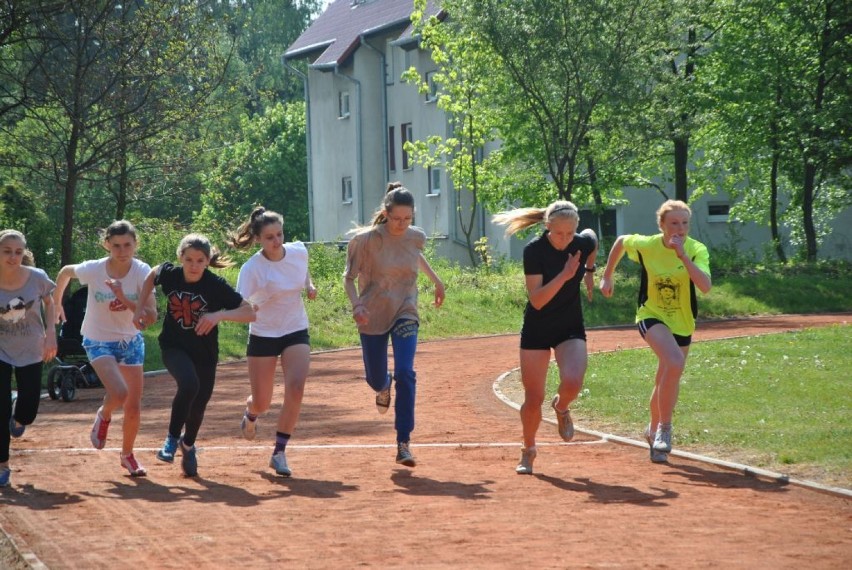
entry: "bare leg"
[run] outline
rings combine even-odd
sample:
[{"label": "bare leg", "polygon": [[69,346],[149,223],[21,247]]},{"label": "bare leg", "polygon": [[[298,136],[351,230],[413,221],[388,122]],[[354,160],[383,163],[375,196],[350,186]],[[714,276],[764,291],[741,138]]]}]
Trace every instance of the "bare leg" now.
[{"label": "bare leg", "polygon": [[144,378],[142,366],[119,366],[121,373],[126,383],[127,389],[127,396],[123,405],[123,433],[122,454],[126,455],[132,453],[140,425],[141,409],[141,402],[143,390]]},{"label": "bare leg", "polygon": [[529,448],[535,446],[535,437],[542,418],[541,407],[544,400],[546,377],[550,359],[550,350],[534,350],[520,349],[521,377],[525,393],[525,398],[520,410],[523,432],[524,447]]},{"label": "bare leg", "polygon": [[284,399],[278,421],[277,430],[291,435],[296,426],[299,416],[304,393],[304,389],[310,366],[310,346],[306,344],[297,344],[289,347],[282,353],[281,364],[284,375],[284,382],[285,388]]}]

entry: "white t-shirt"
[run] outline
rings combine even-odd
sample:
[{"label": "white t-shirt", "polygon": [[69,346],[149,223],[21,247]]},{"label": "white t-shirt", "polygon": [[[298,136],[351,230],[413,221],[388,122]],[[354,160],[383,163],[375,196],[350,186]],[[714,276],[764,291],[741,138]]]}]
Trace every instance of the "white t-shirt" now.
[{"label": "white t-shirt", "polygon": [[[119,300],[106,284],[109,277],[106,270],[108,258],[86,261],[77,265],[75,269],[76,276],[82,285],[88,285],[87,308],[81,328],[82,335],[92,340],[106,342],[126,341],[131,339],[139,332],[132,323],[133,312]],[[137,302],[144,282],[151,269],[149,265],[134,258],[127,275],[118,279],[121,283],[124,294],[129,301]]]},{"label": "white t-shirt", "polygon": [[258,307],[255,321],[250,324],[249,333],[256,336],[276,338],[308,328],[308,320],[301,294],[305,286],[308,269],[308,251],[302,242],[284,243],[285,256],[280,261],[270,261],[259,251],[250,258],[241,268],[237,283],[237,291],[250,303]]}]

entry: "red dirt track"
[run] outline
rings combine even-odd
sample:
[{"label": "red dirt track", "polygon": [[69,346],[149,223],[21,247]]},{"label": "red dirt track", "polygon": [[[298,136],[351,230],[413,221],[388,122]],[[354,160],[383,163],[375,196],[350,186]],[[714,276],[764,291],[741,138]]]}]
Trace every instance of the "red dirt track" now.
[{"label": "red dirt track", "polygon": [[[248,386],[245,362],[222,365],[199,439],[199,478],[183,478],[178,464],[164,465],[153,457],[164,436],[174,385],[168,374],[147,378],[136,457],[150,470],[147,478],[132,478],[119,466],[120,414],[116,415],[105,451],[90,449],[89,428],[103,390],[79,390],[73,403],[44,400],[36,422],[12,447],[12,487],[0,490],[0,525],[33,566],[52,568],[377,568],[852,568],[852,499],[749,477],[704,463],[673,457],[667,465],[650,464],[647,450],[600,441],[580,434],[571,444],[562,444],[553,425],[542,423],[535,476],[518,476],[513,472],[519,455],[520,425],[517,412],[495,398],[491,385],[500,374],[518,365],[517,335],[420,343],[416,361],[418,373],[417,427],[411,439],[419,464],[411,470],[395,465],[393,411],[379,417],[363,375],[359,349],[315,353],[299,425],[287,451],[294,478],[277,478],[267,466],[277,411],[261,417],[257,441],[242,440],[238,427]],[[775,317],[700,323],[695,340],[768,333],[849,321],[849,314]],[[633,328],[588,330],[590,352],[642,344]],[[27,567],[7,555],[0,566]]]}]

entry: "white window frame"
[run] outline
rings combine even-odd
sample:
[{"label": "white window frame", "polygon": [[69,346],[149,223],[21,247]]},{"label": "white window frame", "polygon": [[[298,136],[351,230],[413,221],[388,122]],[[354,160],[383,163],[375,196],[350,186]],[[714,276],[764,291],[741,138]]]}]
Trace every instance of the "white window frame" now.
[{"label": "white window frame", "polygon": [[428,191],[427,196],[439,196],[441,193],[441,181],[443,170],[439,167],[428,166],[427,171]]},{"label": "white window frame", "polygon": [[350,176],[342,177],[341,183],[342,199],[342,204],[352,204],[353,200],[352,185],[352,179]]},{"label": "white window frame", "polygon": [[426,93],[426,103],[432,103],[437,101],[437,84],[434,79],[435,71],[430,71],[425,74],[425,81],[428,87],[428,91]]},{"label": "white window frame", "polygon": [[343,119],[350,117],[350,96],[348,91],[340,91],[338,98],[338,118]]},{"label": "white window frame", "polygon": [[402,162],[401,167],[403,171],[413,170],[414,164],[409,154],[405,149],[405,142],[413,141],[413,128],[412,123],[402,123],[400,131],[402,146]]},{"label": "white window frame", "polygon": [[[730,219],[730,204],[723,202],[708,202],[707,207],[708,214],[707,219],[708,222],[717,223],[727,223]],[[711,213],[711,209],[723,207],[726,211],[726,213]]]}]

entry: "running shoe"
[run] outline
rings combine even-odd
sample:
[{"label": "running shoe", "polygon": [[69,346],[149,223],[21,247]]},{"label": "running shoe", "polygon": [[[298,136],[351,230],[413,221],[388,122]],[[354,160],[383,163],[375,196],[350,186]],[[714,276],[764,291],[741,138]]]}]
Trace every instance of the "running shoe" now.
[{"label": "running shoe", "polygon": [[14,438],[18,438],[22,436],[25,432],[26,426],[19,424],[15,421],[14,416],[16,407],[17,397],[16,393],[12,398],[12,405],[10,418],[9,423],[10,435]]},{"label": "running shoe", "polygon": [[272,455],[270,461],[269,466],[274,469],[277,475],[284,477],[290,477],[292,473],[288,465],[284,451],[282,450]]},{"label": "running shoe", "polygon": [[391,385],[389,381],[388,387],[376,393],[375,401],[377,409],[380,414],[385,414],[388,410],[390,406],[391,398]]},{"label": "running shoe", "polygon": [[254,440],[256,435],[257,419],[251,420],[248,416],[248,410],[246,410],[243,416],[240,424],[240,428],[243,435],[245,439],[250,440]]},{"label": "running shoe", "polygon": [[110,422],[104,419],[101,414],[101,409],[99,409],[90,434],[91,443],[95,449],[103,449],[105,445]]},{"label": "running shoe", "polygon": [[516,468],[516,474],[533,474],[533,463],[537,454],[536,448],[522,448],[522,452],[520,461]]},{"label": "running shoe", "polygon": [[657,430],[653,444],[653,447],[656,451],[660,451],[666,453],[670,453],[672,449],[672,429],[670,425],[663,427],[661,423]]},{"label": "running shoe", "polygon": [[121,454],[121,466],[128,470],[131,476],[136,477],[142,477],[147,475],[147,470],[137,461],[132,453],[125,455]]},{"label": "running shoe", "polygon": [[10,480],[11,472],[10,468],[6,467],[0,470],[0,487],[8,487],[10,484]]},{"label": "running shoe", "polygon": [[173,463],[179,442],[179,438],[174,437],[169,434],[165,439],[162,447],[156,455],[157,459],[169,463]]},{"label": "running shoe", "polygon": [[558,431],[559,434],[562,439],[567,442],[571,441],[574,435],[574,428],[569,408],[562,412],[556,408],[560,396],[556,394],[551,401],[551,405],[556,415]]},{"label": "running shoe", "polygon": [[196,446],[188,447],[181,441],[181,445],[180,445],[182,454],[181,467],[184,474],[188,477],[193,477],[197,475],[197,469]]},{"label": "running shoe", "polygon": [[416,467],[416,460],[412,454],[410,450],[408,442],[398,442],[398,449],[396,459],[396,463],[409,467]]},{"label": "running shoe", "polygon": [[668,454],[664,452],[655,450],[654,447],[654,439],[651,434],[650,427],[649,425],[645,430],[643,435],[649,446],[650,454],[650,458],[651,462],[656,463],[663,463],[667,462]]}]

